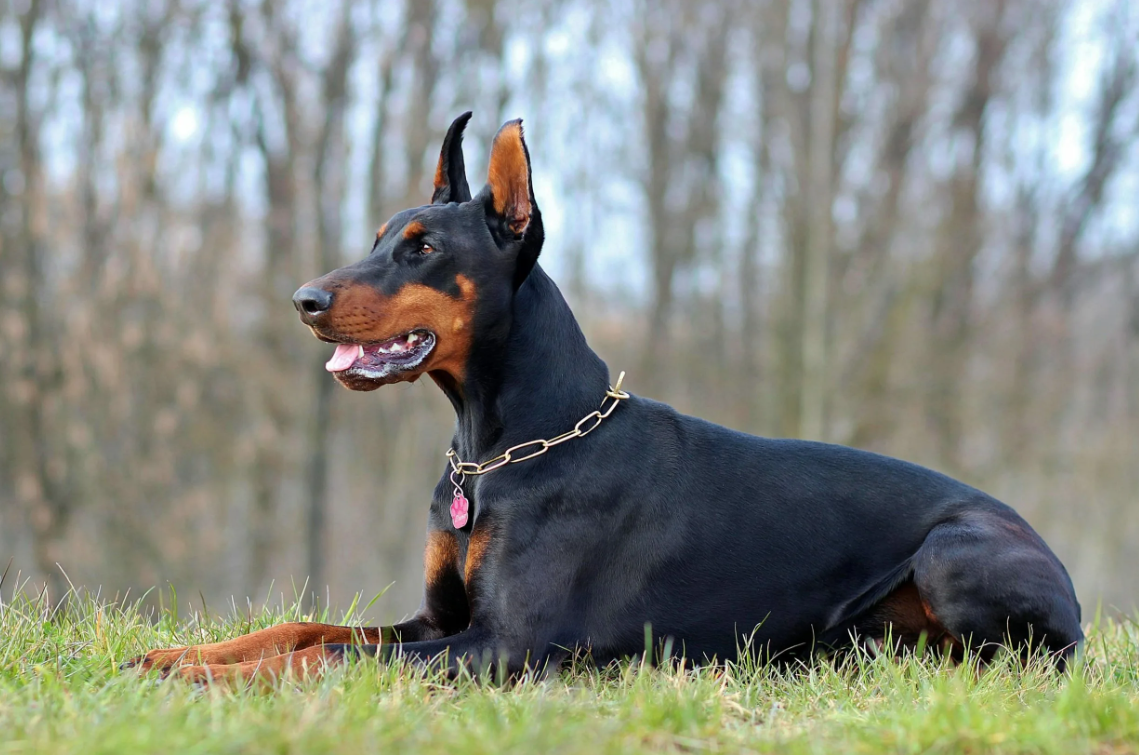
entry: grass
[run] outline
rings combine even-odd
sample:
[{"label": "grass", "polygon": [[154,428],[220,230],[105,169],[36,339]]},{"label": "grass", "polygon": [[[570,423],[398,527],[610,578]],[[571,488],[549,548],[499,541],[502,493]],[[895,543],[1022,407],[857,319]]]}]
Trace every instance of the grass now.
[{"label": "grass", "polygon": [[[296,606],[227,618],[162,610],[152,617],[136,603],[111,605],[85,594],[72,594],[63,608],[54,611],[34,595],[18,590],[0,605],[0,753],[76,752],[84,754],[149,752],[178,753],[473,753],[780,752],[793,753],[1139,753],[1139,624],[1130,620],[1097,620],[1091,628],[1085,654],[1068,675],[1055,674],[1044,665],[997,661],[988,667],[951,666],[931,658],[856,656],[843,665],[821,659],[793,670],[745,664],[724,668],[656,669],[633,662],[600,671],[582,667],[506,687],[463,680],[452,682],[412,668],[364,663],[334,670],[317,682],[280,681],[273,690],[195,689],[173,680],[161,682],[118,671],[119,663],[149,648],[222,639],[282,621],[306,618]],[[346,615],[306,617],[354,621],[355,606]]]}]

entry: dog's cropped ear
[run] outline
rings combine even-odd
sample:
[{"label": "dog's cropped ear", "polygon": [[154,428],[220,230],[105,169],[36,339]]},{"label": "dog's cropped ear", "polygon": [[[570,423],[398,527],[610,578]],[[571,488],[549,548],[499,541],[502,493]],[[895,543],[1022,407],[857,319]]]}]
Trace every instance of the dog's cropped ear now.
[{"label": "dog's cropped ear", "polygon": [[446,204],[450,202],[466,202],[472,199],[466,176],[464,159],[462,149],[462,134],[472,115],[471,111],[467,111],[454,120],[447,132],[442,147],[434,178],[434,188],[431,204]]},{"label": "dog's cropped ear", "polygon": [[487,204],[488,221],[493,234],[502,246],[509,244],[516,250],[514,282],[515,290],[526,280],[537,261],[544,242],[544,231],[541,214],[534,196],[530,158],[522,128],[522,120],[518,119],[504,124],[495,137],[490,157],[487,188],[483,192],[489,192]]},{"label": "dog's cropped ear", "polygon": [[532,202],[530,163],[528,151],[524,140],[521,118],[502,125],[494,140],[489,161],[488,182],[492,203],[491,212],[501,223],[504,240],[521,238],[531,222]]}]

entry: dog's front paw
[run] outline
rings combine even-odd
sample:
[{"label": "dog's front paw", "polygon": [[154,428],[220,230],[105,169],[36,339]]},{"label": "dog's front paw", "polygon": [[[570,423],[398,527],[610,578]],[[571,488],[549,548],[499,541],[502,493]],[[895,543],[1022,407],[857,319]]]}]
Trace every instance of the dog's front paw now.
[{"label": "dog's front paw", "polygon": [[271,684],[288,672],[288,664],[281,664],[279,659],[269,659],[264,662],[248,662],[232,664],[215,664],[183,665],[170,669],[163,678],[179,679],[188,684],[201,688],[212,686],[228,687],[254,686],[260,684]]},{"label": "dog's front paw", "polygon": [[188,647],[152,650],[143,655],[125,661],[119,666],[120,670],[137,669],[138,673],[143,674],[153,671],[162,671],[164,676],[187,656],[189,649]]},{"label": "dog's front paw", "polygon": [[235,672],[237,666],[213,665],[186,665],[168,670],[165,676],[172,677],[197,686],[205,686],[213,683],[229,681],[240,678],[240,674]]}]

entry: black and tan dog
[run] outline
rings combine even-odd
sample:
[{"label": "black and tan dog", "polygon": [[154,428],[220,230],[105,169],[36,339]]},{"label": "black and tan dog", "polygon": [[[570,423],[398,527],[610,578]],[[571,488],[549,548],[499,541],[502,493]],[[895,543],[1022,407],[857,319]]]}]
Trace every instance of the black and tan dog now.
[{"label": "black and tan dog", "polygon": [[487,186],[472,199],[465,175],[460,137],[470,113],[454,121],[443,144],[431,204],[396,214],[380,231],[367,258],[307,283],[293,297],[302,320],[321,340],[338,345],[326,368],[349,389],[365,391],[428,374],[453,403],[458,420],[446,468],[432,499],[426,548],[424,605],[412,619],[388,628],[351,628],[309,623],[286,624],[217,644],[153,651],[129,665],[177,672],[189,678],[274,676],[287,668],[312,670],[348,655],[398,656],[457,667],[492,660],[509,673],[557,662],[571,652],[587,651],[598,664],[644,651],[646,629],[692,660],[734,659],[747,638],[755,650],[776,655],[890,636],[912,645],[922,636],[940,648],[1040,645],[1062,661],[1081,643],[1080,610],[1069,576],[1041,538],[1012,509],[978,490],[916,465],[832,444],[755,437],[683,415],[662,404],[611,388],[608,368],[590,348],[556,286],[536,263],[544,239],[520,120],[504,125],[493,142]]}]

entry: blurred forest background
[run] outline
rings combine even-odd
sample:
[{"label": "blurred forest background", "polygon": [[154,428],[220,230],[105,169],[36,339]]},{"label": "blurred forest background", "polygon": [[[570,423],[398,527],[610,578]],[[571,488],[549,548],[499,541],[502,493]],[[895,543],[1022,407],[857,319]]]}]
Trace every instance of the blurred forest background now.
[{"label": "blurred forest background", "polygon": [[426,506],[451,434],[451,407],[429,380],[358,395],[339,389],[321,368],[330,351],[300,326],[289,300],[299,283],[367,253],[376,229],[395,211],[426,202],[442,134],[455,114],[475,110],[466,145],[472,186],[482,186],[488,142],[503,120],[524,116],[549,239],[544,258],[612,371],[628,370],[627,388],[748,432],[841,442],[926,464],[980,486],[1018,508],[1067,563],[1089,615],[1098,600],[1129,610],[1139,598],[1139,6],[1132,0],[272,0],[3,0],[0,41],[0,561],[61,593],[69,580],[111,596],[169,583],[213,606],[292,594],[306,579],[343,608],[357,590],[369,597],[395,583],[370,612],[381,620],[408,614],[419,604]]}]

